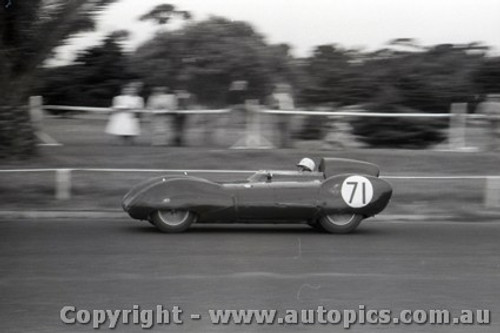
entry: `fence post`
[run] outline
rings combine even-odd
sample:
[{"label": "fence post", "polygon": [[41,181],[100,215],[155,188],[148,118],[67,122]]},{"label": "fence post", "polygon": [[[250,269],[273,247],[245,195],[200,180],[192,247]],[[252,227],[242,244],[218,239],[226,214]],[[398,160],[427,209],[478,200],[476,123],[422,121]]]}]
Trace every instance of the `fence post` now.
[{"label": "fence post", "polygon": [[31,120],[32,125],[34,130],[35,136],[42,142],[41,145],[59,146],[62,145],[53,138],[43,131],[43,125],[44,112],[43,103],[43,96],[30,96],[29,101],[29,112]]},{"label": "fence post", "polygon": [[500,206],[500,178],[496,177],[487,177],[486,180],[485,192],[484,197],[484,204],[486,208],[499,208]]},{"label": "fence post", "polygon": [[71,169],[57,169],[55,176],[55,196],[57,200],[67,200],[71,198]]},{"label": "fence post", "polygon": [[466,130],[467,103],[452,103],[451,106],[451,112],[449,132],[448,142],[449,144],[449,149],[454,150],[460,150],[465,148],[466,144],[465,140]]}]

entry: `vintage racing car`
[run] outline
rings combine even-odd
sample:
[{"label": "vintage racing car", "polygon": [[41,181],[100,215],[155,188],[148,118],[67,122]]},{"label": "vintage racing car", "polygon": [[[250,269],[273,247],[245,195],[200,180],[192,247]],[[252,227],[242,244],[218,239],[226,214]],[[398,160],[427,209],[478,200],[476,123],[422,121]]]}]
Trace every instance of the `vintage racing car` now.
[{"label": "vintage racing car", "polygon": [[379,214],[387,205],[392,195],[392,186],[387,182],[379,178],[379,168],[373,164],[354,160],[335,158],[322,158],[317,171],[260,171],[243,181],[224,183],[215,182],[185,174],[152,178],[133,187],[123,198],[122,207],[134,219],[147,220],[164,232],[181,232],[186,230],[194,223],[296,223],[305,222],[320,230],[332,233],[347,233],[353,231],[363,219]]}]

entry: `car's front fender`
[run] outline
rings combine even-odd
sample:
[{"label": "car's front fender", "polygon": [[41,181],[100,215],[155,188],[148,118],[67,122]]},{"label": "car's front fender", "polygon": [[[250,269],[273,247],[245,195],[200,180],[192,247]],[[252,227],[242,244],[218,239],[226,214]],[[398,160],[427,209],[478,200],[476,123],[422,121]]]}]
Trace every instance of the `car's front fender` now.
[{"label": "car's front fender", "polygon": [[150,212],[157,210],[188,210],[201,215],[208,213],[215,210],[226,209],[234,206],[232,197],[219,184],[200,178],[185,176],[172,177],[158,177],[145,182],[133,188],[124,198],[122,204],[123,208],[134,218],[147,219]]},{"label": "car's front fender", "polygon": [[322,213],[327,215],[334,213],[353,213],[365,216],[372,216],[382,211],[388,204],[392,195],[392,188],[390,184],[381,178],[366,175],[348,174],[338,176],[334,176],[327,179],[321,184],[319,191],[319,198],[318,205]]}]

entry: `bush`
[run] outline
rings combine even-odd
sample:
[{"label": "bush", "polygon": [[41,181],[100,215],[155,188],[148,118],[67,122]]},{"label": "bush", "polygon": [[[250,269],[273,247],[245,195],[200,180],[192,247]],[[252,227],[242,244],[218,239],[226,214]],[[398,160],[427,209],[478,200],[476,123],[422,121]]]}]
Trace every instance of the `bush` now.
[{"label": "bush", "polygon": [[[448,121],[443,119],[433,118],[400,118],[396,117],[392,118],[382,117],[357,117],[352,119],[351,124],[353,127],[353,134],[357,136],[359,140],[371,146],[383,148],[425,148],[431,145],[442,142],[446,137],[445,131],[448,125]],[[396,105],[372,105],[367,108],[367,112],[402,113],[415,113],[420,111],[418,110]]]}]

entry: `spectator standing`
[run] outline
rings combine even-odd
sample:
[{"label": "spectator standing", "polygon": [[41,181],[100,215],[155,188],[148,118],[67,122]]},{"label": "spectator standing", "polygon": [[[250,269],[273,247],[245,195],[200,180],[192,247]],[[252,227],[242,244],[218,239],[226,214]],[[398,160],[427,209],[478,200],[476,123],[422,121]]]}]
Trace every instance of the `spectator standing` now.
[{"label": "spectator standing", "polygon": [[[186,114],[180,113],[176,113],[174,116],[174,124],[175,128],[174,143],[177,146],[183,146],[184,142],[183,138],[184,134],[186,119]],[[186,90],[177,90],[175,95],[177,100],[177,110],[182,111],[188,110],[192,107],[193,103],[193,95]]]},{"label": "spectator standing", "polygon": [[165,87],[155,87],[147,102],[147,108],[151,113],[152,145],[166,145],[167,143],[168,120],[169,114],[172,114],[177,108],[177,99],[175,94],[169,92],[169,88]]},{"label": "spectator standing", "polygon": [[487,117],[489,125],[489,140],[488,149],[492,151],[496,151],[500,150],[500,94],[490,94],[486,96],[486,100],[478,105],[479,113],[485,114]]},{"label": "spectator standing", "polygon": [[[290,111],[295,109],[294,100],[291,91],[290,85],[286,84],[277,84],[272,94],[269,99],[268,103],[271,109],[278,110],[286,111]],[[289,130],[290,115],[277,115],[276,122],[279,134],[279,146],[282,148],[287,148],[291,147]]]},{"label": "spectator standing", "polygon": [[243,139],[242,134],[244,134],[246,130],[247,115],[246,102],[248,98],[248,82],[245,80],[235,80],[237,81],[232,81],[227,92],[226,99],[226,104],[228,105],[230,112],[226,120],[226,126],[228,127],[224,133],[224,138],[230,146],[237,145]]},{"label": "spectator standing", "polygon": [[130,83],[122,88],[121,94],[113,98],[112,105],[112,112],[105,130],[106,133],[121,137],[124,144],[133,144],[134,137],[138,136],[140,133],[140,123],[138,117],[139,113],[144,109],[144,101],[142,97],[138,96],[138,85],[135,83]]},{"label": "spectator standing", "polygon": [[227,104],[230,105],[232,110],[243,110],[245,107],[245,103],[247,99],[247,94],[248,82],[244,80],[237,81],[233,81],[230,86],[227,98]]}]

